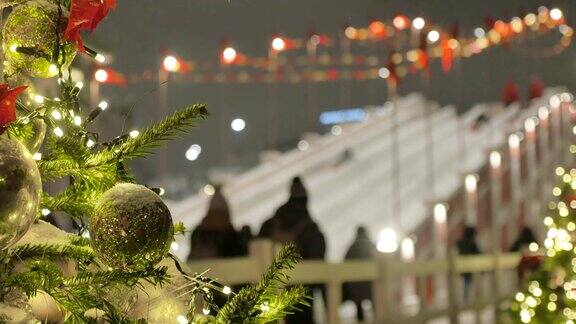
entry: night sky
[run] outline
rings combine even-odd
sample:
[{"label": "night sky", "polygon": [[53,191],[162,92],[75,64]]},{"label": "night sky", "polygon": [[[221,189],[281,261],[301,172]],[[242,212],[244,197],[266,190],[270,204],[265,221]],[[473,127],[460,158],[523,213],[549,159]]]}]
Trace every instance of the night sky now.
[{"label": "night sky", "polygon": [[[400,12],[412,17],[418,16],[448,27],[458,22],[462,35],[471,35],[473,27],[481,25],[486,16],[507,19],[547,3],[562,9],[570,24],[575,17],[576,3],[570,0],[553,2],[509,0],[504,1],[436,0],[398,1],[386,0],[230,0],[119,0],[118,6],[100,26],[88,43],[114,54],[113,68],[129,73],[158,69],[163,48],[169,49],[183,58],[217,61],[221,38],[227,37],[236,48],[250,56],[266,56],[270,34],[276,33],[296,37],[303,37],[313,28],[319,32],[335,36],[346,23],[364,27],[372,19],[390,19]],[[267,125],[267,86],[262,84],[196,85],[179,82],[169,82],[169,109],[174,110],[196,102],[207,103],[212,116],[189,134],[169,144],[167,151],[170,162],[171,176],[165,179],[175,187],[173,191],[196,189],[206,181],[209,170],[226,168],[240,171],[256,163],[259,153],[266,148]],[[544,59],[536,59],[528,54],[539,46],[553,43],[559,36],[528,43],[521,51],[516,48],[494,48],[485,53],[463,61],[460,68],[443,75],[437,61],[432,65],[430,82],[426,85],[418,76],[410,76],[403,81],[399,90],[401,94],[418,91],[443,104],[455,104],[463,111],[478,101],[499,101],[502,86],[510,78],[518,83],[525,98],[530,77],[537,74],[546,85],[566,85],[573,89],[576,82],[576,52],[573,46],[560,55]],[[156,82],[148,81],[119,90],[107,87],[102,90],[102,97],[110,100],[112,109],[101,123],[107,125],[105,133],[116,134],[124,127],[142,127],[162,116],[157,104]],[[278,104],[277,147],[282,150],[294,147],[302,133],[307,132],[307,87],[303,85],[278,85]],[[342,97],[342,83],[322,83],[317,86],[319,110],[329,110],[378,104],[386,100],[386,88],[383,79],[345,84],[351,91],[350,97]],[[158,175],[153,158],[133,166],[142,181],[153,182]],[[201,144],[203,151],[198,161],[190,162],[184,158],[184,151],[193,143]],[[229,129],[230,120],[237,117],[245,118],[247,129],[239,135]],[[131,113],[125,123],[120,114],[132,107]],[[385,55],[385,51],[374,49],[378,55]]]}]

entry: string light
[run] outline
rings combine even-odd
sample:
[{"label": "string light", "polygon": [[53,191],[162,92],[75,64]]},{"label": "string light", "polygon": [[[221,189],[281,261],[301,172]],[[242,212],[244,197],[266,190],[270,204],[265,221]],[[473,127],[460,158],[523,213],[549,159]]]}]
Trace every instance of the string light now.
[{"label": "string light", "polygon": [[42,159],[42,154],[39,152],[35,152],[37,153],[34,153],[32,157],[33,157],[34,160],[39,161]]},{"label": "string light", "polygon": [[185,155],[186,159],[190,161],[195,161],[199,156],[202,150],[201,146],[197,144],[193,144],[186,150]]},{"label": "string light", "polygon": [[171,243],[171,250],[173,251],[177,251],[179,249],[179,245],[178,243],[174,241],[174,242]]},{"label": "string light", "polygon": [[106,57],[103,55],[99,53],[97,54],[96,54],[94,58],[97,62],[101,63],[105,63],[106,61]]},{"label": "string light", "polygon": [[80,90],[83,88],[84,84],[82,81],[78,81],[77,83],[76,81],[75,87]]},{"label": "string light", "polygon": [[465,187],[467,192],[472,193],[476,191],[477,189],[477,176],[473,174],[470,174],[465,177]]},{"label": "string light", "polygon": [[179,60],[175,57],[171,55],[169,55],[165,57],[163,61],[163,65],[164,69],[170,72],[177,72],[180,68],[180,64]]},{"label": "string light", "polygon": [[208,196],[213,196],[215,193],[215,187],[210,184],[206,184],[203,188],[203,192]]},{"label": "string light", "polygon": [[131,132],[130,130],[129,136],[134,139],[135,138],[139,136],[140,134],[141,133],[137,130],[132,130]]},{"label": "string light", "polygon": [[477,38],[484,38],[485,36],[485,32],[483,28],[479,27],[474,29],[474,36]]},{"label": "string light", "polygon": [[245,121],[241,118],[237,118],[231,121],[231,129],[236,132],[240,132],[244,130],[246,125]]},{"label": "string light", "polygon": [[446,205],[441,203],[438,203],[434,205],[433,214],[435,222],[439,224],[443,224],[446,222],[447,218],[447,209]]},{"label": "string light", "polygon": [[237,56],[237,52],[234,48],[230,47],[228,47],[223,50],[222,55],[223,60],[226,64],[230,64],[234,62]]},{"label": "string light", "polygon": [[379,240],[377,244],[377,250],[383,253],[394,253],[398,248],[398,240],[396,232],[390,228],[386,228],[381,231],[379,236]]},{"label": "string light", "polygon": [[45,98],[43,96],[39,95],[35,95],[34,97],[34,101],[39,104],[43,104],[45,102]]},{"label": "string light", "polygon": [[500,167],[501,165],[501,154],[497,151],[492,151],[489,158],[491,167],[495,169]]},{"label": "string light", "polygon": [[440,39],[440,35],[438,31],[434,30],[432,30],[427,34],[427,38],[430,43],[434,43],[438,41]]},{"label": "string light", "polygon": [[86,143],[86,146],[89,148],[93,147],[96,143],[91,139],[88,139]]},{"label": "string light", "polygon": [[378,76],[383,79],[387,79],[390,75],[390,72],[388,68],[384,67],[383,67],[378,70]]},{"label": "string light", "polygon": [[108,72],[104,69],[99,69],[95,71],[94,75],[94,79],[99,82],[101,83],[105,83],[108,79],[109,77]]},{"label": "string light", "polygon": [[413,20],[412,25],[414,29],[419,30],[423,29],[425,26],[425,21],[422,17],[418,17]]},{"label": "string light", "polygon": [[106,101],[105,100],[101,101],[98,105],[98,106],[102,111],[106,110],[109,106],[109,103]]},{"label": "string light", "polygon": [[80,116],[75,116],[73,119],[75,125],[77,126],[81,126],[82,124],[82,120]]},{"label": "string light", "polygon": [[52,212],[49,209],[45,208],[44,207],[41,211],[41,213],[43,216],[47,216]]},{"label": "string light", "polygon": [[284,39],[280,37],[276,37],[272,40],[271,45],[272,49],[279,52],[280,51],[282,51],[286,49],[286,43]]},{"label": "string light", "polygon": [[62,137],[64,135],[64,131],[59,127],[55,127],[53,131],[56,136],[58,137]]},{"label": "string light", "polygon": [[184,315],[181,315],[177,316],[177,318],[178,324],[188,324],[189,322],[185,316]]},{"label": "string light", "polygon": [[556,21],[557,21],[563,18],[563,14],[561,10],[557,8],[553,8],[549,13],[550,17],[551,18]]},{"label": "string light", "polygon": [[224,286],[222,292],[227,295],[229,295],[232,291],[230,287],[226,286]]},{"label": "string light", "polygon": [[210,309],[206,308],[203,308],[203,314],[205,315],[209,315],[210,313]]},{"label": "string light", "polygon": [[308,150],[310,146],[308,142],[305,140],[300,140],[297,145],[298,150],[303,151],[304,151]]},{"label": "string light", "polygon": [[338,136],[342,134],[342,127],[338,125],[333,125],[335,126],[332,126],[331,130],[331,134],[335,136]]},{"label": "string light", "polygon": [[48,70],[49,74],[57,74],[59,71],[58,67],[54,64],[50,64]]},{"label": "string light", "polygon": [[62,115],[60,111],[56,110],[53,110],[51,113],[52,118],[56,120],[60,120],[62,119]]}]

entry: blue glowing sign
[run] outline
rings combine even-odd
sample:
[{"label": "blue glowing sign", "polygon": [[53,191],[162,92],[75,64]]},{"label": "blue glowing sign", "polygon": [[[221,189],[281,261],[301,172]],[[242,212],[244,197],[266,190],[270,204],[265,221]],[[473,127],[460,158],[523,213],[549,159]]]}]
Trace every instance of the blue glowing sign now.
[{"label": "blue glowing sign", "polygon": [[325,125],[329,125],[345,123],[359,122],[363,121],[366,117],[366,113],[364,109],[360,108],[353,108],[349,109],[342,110],[332,111],[321,112],[319,119],[321,124]]}]

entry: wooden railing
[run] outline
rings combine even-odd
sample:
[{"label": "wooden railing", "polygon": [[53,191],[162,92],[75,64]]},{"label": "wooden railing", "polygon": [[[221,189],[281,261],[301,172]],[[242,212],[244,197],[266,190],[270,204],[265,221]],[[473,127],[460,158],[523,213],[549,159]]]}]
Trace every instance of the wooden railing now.
[{"label": "wooden railing", "polygon": [[[520,255],[512,254],[457,256],[450,252],[448,258],[441,260],[403,262],[398,256],[391,254],[379,254],[373,260],[361,261],[348,261],[341,263],[329,263],[322,261],[302,261],[290,274],[292,284],[324,284],[326,288],[325,304],[328,324],[340,322],[339,309],[342,302],[342,284],[350,282],[372,282],[375,323],[417,323],[441,317],[456,318],[460,311],[473,309],[478,312],[489,305],[495,306],[516,289],[516,270]],[[209,270],[207,274],[225,284],[230,285],[256,282],[273,258],[275,248],[270,240],[254,240],[251,245],[249,257],[213,260],[195,261],[189,264],[190,271],[201,272]],[[471,290],[472,295],[468,303],[462,303],[461,273],[471,273],[473,277]],[[434,298],[433,302],[427,302],[426,281],[432,277],[444,285],[435,288],[435,293],[439,295],[445,294],[445,298]],[[419,302],[414,308],[401,302],[406,294],[416,297]],[[486,279],[490,281],[490,294],[487,293]]]}]

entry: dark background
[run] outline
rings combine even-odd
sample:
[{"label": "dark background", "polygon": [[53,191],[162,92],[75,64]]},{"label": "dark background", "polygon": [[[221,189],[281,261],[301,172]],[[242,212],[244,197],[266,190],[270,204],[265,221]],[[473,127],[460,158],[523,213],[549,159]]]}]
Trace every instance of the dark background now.
[{"label": "dark background", "polygon": [[[225,37],[232,41],[235,48],[250,56],[266,56],[270,34],[281,33],[289,37],[304,37],[312,27],[321,33],[336,36],[347,22],[356,27],[366,26],[371,19],[390,19],[400,12],[412,18],[418,16],[447,27],[459,23],[461,35],[471,35],[474,27],[482,26],[485,16],[508,20],[513,16],[536,10],[541,5],[561,8],[570,24],[575,16],[576,2],[571,0],[559,1],[494,0],[486,1],[456,0],[423,0],[411,1],[381,0],[157,0],[120,0],[117,7],[101,25],[89,42],[114,54],[113,67],[125,73],[141,72],[145,69],[157,70],[162,56],[162,49],[168,49],[184,58],[217,61],[221,39]],[[169,82],[169,108],[174,110],[196,102],[207,103],[212,116],[189,134],[169,144],[167,150],[159,153],[168,155],[170,175],[160,180],[155,157],[132,165],[142,181],[167,186],[172,194],[181,195],[206,183],[209,169],[241,170],[257,162],[259,152],[266,148],[267,114],[267,86],[263,84],[196,85],[179,82]],[[536,58],[529,53],[537,52],[538,47],[552,44],[560,38],[555,31],[552,36],[517,47],[506,48],[496,47],[464,61],[449,74],[441,72],[438,60],[432,64],[430,81],[427,87],[419,76],[413,75],[402,81],[399,91],[402,95],[418,90],[442,104],[456,104],[461,112],[477,102],[499,100],[504,82],[514,79],[525,98],[530,77],[537,75],[547,85],[565,85],[573,89],[575,82],[576,57],[573,45],[560,55],[548,58]],[[162,116],[158,108],[157,83],[149,80],[120,90],[105,86],[101,91],[102,97],[111,100],[111,109],[101,122],[111,135],[130,127],[143,127]],[[284,150],[293,147],[306,130],[307,104],[306,84],[280,84],[278,88],[278,106],[277,149]],[[384,79],[347,83],[351,90],[350,101],[341,97],[341,82],[317,84],[319,110],[330,110],[384,103],[387,97]],[[198,160],[191,162],[184,159],[184,152],[193,143],[201,144],[203,151]],[[245,132],[235,133],[229,129],[230,120],[237,117],[245,118],[247,125]],[[123,116],[127,111],[131,112],[126,121]]]}]

